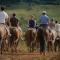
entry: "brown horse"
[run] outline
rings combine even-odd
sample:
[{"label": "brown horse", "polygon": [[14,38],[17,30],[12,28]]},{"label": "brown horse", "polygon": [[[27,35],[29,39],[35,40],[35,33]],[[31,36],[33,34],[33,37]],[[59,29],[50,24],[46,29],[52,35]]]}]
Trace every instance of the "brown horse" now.
[{"label": "brown horse", "polygon": [[[51,33],[50,35],[49,30],[41,27],[39,27],[37,33],[37,44],[40,48],[40,53],[45,54],[45,51],[47,51],[47,46],[49,50],[50,42],[50,37]],[[48,47],[48,45],[49,45],[49,46]]]},{"label": "brown horse", "polygon": [[37,33],[37,43],[40,48],[40,53],[45,53],[45,41],[43,29],[39,27]]},{"label": "brown horse", "polygon": [[57,36],[54,43],[54,50],[55,52],[59,51],[60,53],[60,35],[57,35]]},{"label": "brown horse", "polygon": [[7,37],[8,39],[8,33],[5,25],[4,24],[0,24],[0,45],[1,49],[0,47],[1,51],[1,55],[2,54],[2,50],[5,50],[3,51],[7,50],[8,46],[8,42]]},{"label": "brown horse", "polygon": [[36,39],[37,36],[36,29],[32,28],[28,28],[28,29],[25,34],[25,39],[30,52],[33,52],[34,50]]},{"label": "brown horse", "polygon": [[48,52],[53,51],[53,44],[54,36],[52,32],[50,31],[52,30],[49,30],[47,43]]},{"label": "brown horse", "polygon": [[17,52],[17,48],[19,40],[20,37],[21,39],[22,32],[20,31],[19,30],[17,27],[10,27],[10,33],[11,35],[9,40],[10,48],[11,46],[11,51],[13,51]]}]

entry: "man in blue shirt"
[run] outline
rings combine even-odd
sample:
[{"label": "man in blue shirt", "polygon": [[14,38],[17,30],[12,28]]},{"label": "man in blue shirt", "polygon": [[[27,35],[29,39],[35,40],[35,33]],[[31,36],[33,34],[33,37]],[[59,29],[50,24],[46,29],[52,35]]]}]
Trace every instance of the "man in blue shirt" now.
[{"label": "man in blue shirt", "polygon": [[43,11],[42,14],[39,19],[40,21],[40,27],[42,27],[41,32],[42,38],[41,36],[42,39],[40,43],[41,45],[41,49],[44,49],[44,53],[45,55],[45,50],[47,50],[48,44],[47,46],[47,41],[49,38],[49,32],[48,28],[49,22],[49,17],[47,16],[47,12],[45,11]]},{"label": "man in blue shirt", "polygon": [[49,17],[47,16],[47,12],[45,11],[43,11],[42,14],[39,19],[40,21],[40,26],[45,27],[45,29],[48,25],[49,21]]}]

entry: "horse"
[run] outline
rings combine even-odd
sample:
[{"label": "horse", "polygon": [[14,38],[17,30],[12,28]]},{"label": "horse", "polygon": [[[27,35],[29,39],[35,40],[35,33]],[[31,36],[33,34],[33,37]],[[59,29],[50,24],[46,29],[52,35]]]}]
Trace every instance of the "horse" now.
[{"label": "horse", "polygon": [[45,55],[45,35],[44,37],[45,34],[42,28],[40,26],[37,31],[37,44],[38,44],[40,48],[40,52],[41,54],[44,53]]},{"label": "horse", "polygon": [[52,42],[53,46],[53,52],[55,49],[55,43],[57,35],[57,31],[56,33],[55,29],[51,29],[52,35],[53,33],[53,38]]},{"label": "horse", "polygon": [[45,54],[46,51],[50,50],[50,46],[52,51],[52,45],[53,33],[48,30],[50,29],[47,28],[39,27],[37,31],[37,44],[41,45],[40,46],[40,53]]},{"label": "horse", "polygon": [[49,31],[47,43],[48,52],[53,51],[53,44],[54,36],[52,32],[51,31],[50,29]]},{"label": "horse", "polygon": [[36,30],[35,28],[28,28],[28,29],[25,33],[25,38],[27,46],[28,46],[29,52],[34,52],[34,50],[36,39],[37,35]]},{"label": "horse", "polygon": [[13,51],[17,52],[17,48],[19,40],[20,39],[22,35],[22,31],[21,31],[16,27],[10,27],[10,34],[9,41],[9,45],[11,49],[12,53]]},{"label": "horse", "polygon": [[6,28],[7,28],[6,25],[2,24],[0,24],[0,45],[1,53],[2,55],[2,50],[5,51],[8,49],[8,32]]},{"label": "horse", "polygon": [[[59,32],[55,40],[54,45],[54,50],[55,52],[60,51],[60,32]],[[58,51],[57,49],[58,47]]]}]

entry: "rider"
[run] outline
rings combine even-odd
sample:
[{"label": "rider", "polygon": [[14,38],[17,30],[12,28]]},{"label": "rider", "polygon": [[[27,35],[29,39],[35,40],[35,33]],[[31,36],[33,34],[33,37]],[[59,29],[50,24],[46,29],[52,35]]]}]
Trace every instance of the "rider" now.
[{"label": "rider", "polygon": [[57,33],[58,37],[60,34],[60,25],[57,20],[56,22],[55,20],[55,29]]},{"label": "rider", "polygon": [[39,19],[40,21],[40,26],[46,28],[48,27],[49,21],[49,17],[47,16],[47,12],[45,11],[43,11],[42,14]]},{"label": "rider", "polygon": [[36,26],[36,21],[33,15],[32,15],[29,20],[28,23],[29,28],[35,28]]},{"label": "rider", "polygon": [[[16,28],[14,27],[19,28],[17,29],[21,32],[21,36],[22,34],[22,30],[19,25],[19,22],[18,18],[17,18],[15,13],[13,13],[11,18],[10,19],[10,26]],[[21,38],[23,40],[22,36]]]},{"label": "rider", "polygon": [[50,29],[54,29],[55,27],[55,23],[53,18],[52,18],[49,23],[49,25]]},{"label": "rider", "polygon": [[22,31],[20,27],[19,26],[19,22],[18,18],[17,18],[15,13],[13,13],[11,18],[10,19],[10,26],[15,27],[16,27],[20,30],[18,31]]},{"label": "rider", "polygon": [[40,21],[40,26],[43,30],[41,31],[44,32],[44,36],[45,40],[44,38],[42,42],[41,40],[42,48],[40,49],[44,49],[44,53],[45,55],[45,51],[47,48],[47,41],[46,43],[47,39],[49,30],[48,29],[49,22],[49,18],[46,11],[43,11],[42,14],[39,19]]},{"label": "rider", "polygon": [[0,11],[0,26],[2,24],[4,26],[10,36],[9,30],[6,23],[7,23],[8,19],[9,18],[7,13],[5,11],[5,7],[3,6],[1,6]]},{"label": "rider", "polygon": [[28,22],[29,28],[35,28],[36,24],[36,20],[35,20],[33,15],[32,15],[29,20]]}]

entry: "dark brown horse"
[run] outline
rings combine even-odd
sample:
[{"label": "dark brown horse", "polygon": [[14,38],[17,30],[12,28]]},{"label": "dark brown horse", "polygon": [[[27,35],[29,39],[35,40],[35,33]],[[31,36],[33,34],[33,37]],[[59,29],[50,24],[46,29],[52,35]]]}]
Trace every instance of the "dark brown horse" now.
[{"label": "dark brown horse", "polygon": [[44,29],[38,28],[37,35],[37,42],[39,45],[37,46],[40,46],[40,53],[45,52],[45,43],[43,30]]},{"label": "dark brown horse", "polygon": [[33,52],[34,50],[36,40],[37,34],[36,33],[36,29],[30,28],[26,31],[25,35],[25,39],[30,52]]},{"label": "dark brown horse", "polygon": [[17,27],[10,27],[10,33],[11,35],[9,40],[9,44],[11,48],[11,51],[13,51],[17,52],[17,48],[19,40],[20,37],[21,39],[21,36],[22,32],[20,31],[19,30]]},{"label": "dark brown horse", "polygon": [[47,49],[47,45],[49,38],[49,33],[48,29],[45,29],[41,27],[39,27],[37,33],[37,43],[40,48],[40,53],[46,54],[45,53],[45,52]]}]

